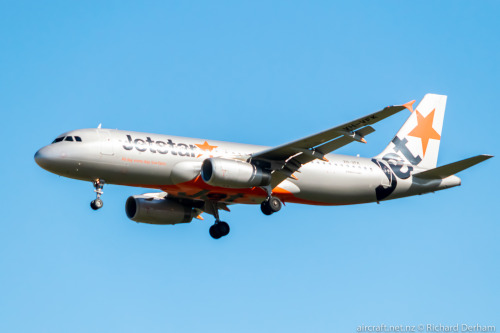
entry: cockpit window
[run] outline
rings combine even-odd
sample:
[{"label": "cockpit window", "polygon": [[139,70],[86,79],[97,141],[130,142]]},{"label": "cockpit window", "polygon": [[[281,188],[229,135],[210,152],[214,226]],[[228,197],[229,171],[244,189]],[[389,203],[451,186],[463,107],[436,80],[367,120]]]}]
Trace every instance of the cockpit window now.
[{"label": "cockpit window", "polygon": [[82,142],[82,140],[80,136],[62,136],[57,138],[51,143],[55,143],[59,142],[64,141],[74,142],[74,141],[78,142]]},{"label": "cockpit window", "polygon": [[64,137],[59,137],[55,139],[52,143],[55,143],[63,141]]}]

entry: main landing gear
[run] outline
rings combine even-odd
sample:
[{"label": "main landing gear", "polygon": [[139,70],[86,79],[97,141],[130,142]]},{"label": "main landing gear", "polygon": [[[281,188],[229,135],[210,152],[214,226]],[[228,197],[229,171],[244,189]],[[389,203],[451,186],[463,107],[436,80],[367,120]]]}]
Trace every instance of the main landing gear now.
[{"label": "main landing gear", "polygon": [[270,215],[280,210],[282,206],[282,204],[279,198],[275,197],[270,197],[261,203],[261,208],[262,212],[266,215]]},{"label": "main landing gear", "polygon": [[217,239],[218,239],[224,236],[227,236],[230,230],[230,229],[229,225],[225,222],[216,220],[215,224],[210,227],[209,229],[209,233],[212,238]]},{"label": "main landing gear", "polygon": [[213,214],[216,219],[214,225],[212,225],[209,229],[209,233],[212,238],[217,239],[228,235],[230,231],[230,229],[229,225],[225,222],[220,220],[219,215],[218,207],[216,202],[208,201],[209,205],[211,206],[211,210],[213,211]]},{"label": "main landing gear", "polygon": [[103,202],[100,198],[103,193],[103,187],[105,182],[100,179],[98,179],[93,182],[94,189],[95,188],[94,192],[96,192],[96,199],[92,201],[91,201],[90,205],[93,210],[97,210],[103,207]]},{"label": "main landing gear", "polygon": [[[209,229],[209,233],[212,238],[217,239],[222,237],[227,236],[230,231],[230,227],[227,223],[220,220],[219,215],[219,207],[217,201],[213,200],[205,201],[205,211],[215,217],[215,222]],[[266,186],[267,197],[261,204],[261,208],[262,212],[266,215],[270,215],[281,210],[283,204],[280,199],[271,195],[272,191],[270,187],[268,189]]]}]

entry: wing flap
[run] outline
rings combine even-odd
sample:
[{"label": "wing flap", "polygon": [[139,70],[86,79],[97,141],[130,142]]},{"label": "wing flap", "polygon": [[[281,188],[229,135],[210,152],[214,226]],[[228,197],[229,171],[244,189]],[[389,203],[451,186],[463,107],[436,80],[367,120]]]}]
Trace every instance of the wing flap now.
[{"label": "wing flap", "polygon": [[490,158],[494,156],[488,155],[483,154],[452,163],[442,166],[421,172],[413,175],[416,177],[424,179],[443,179],[469,168]]}]

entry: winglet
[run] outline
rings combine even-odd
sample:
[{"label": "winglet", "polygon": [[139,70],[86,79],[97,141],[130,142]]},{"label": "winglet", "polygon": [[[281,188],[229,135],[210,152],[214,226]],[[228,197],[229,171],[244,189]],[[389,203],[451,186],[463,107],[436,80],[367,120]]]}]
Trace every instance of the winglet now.
[{"label": "winglet", "polygon": [[414,110],[413,109],[413,105],[415,102],[415,100],[413,100],[409,102],[402,105],[403,106],[407,109],[408,109],[412,114]]}]

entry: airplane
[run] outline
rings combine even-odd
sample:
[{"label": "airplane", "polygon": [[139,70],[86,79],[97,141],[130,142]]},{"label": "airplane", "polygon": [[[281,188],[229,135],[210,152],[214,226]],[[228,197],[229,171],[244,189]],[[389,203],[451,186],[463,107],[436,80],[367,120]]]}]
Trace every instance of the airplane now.
[{"label": "airplane", "polygon": [[[229,206],[236,204],[259,204],[263,213],[268,216],[281,210],[283,203],[336,206],[377,202],[433,192],[461,185],[461,180],[455,174],[494,156],[480,155],[437,167],[437,162],[447,96],[427,93],[414,111],[412,101],[405,104],[386,107],[379,111],[310,136],[274,147],[269,147],[201,139],[100,128],[79,129],[61,134],[50,144],[37,151],[34,157],[37,164],[45,170],[65,177],[92,182],[97,198],[91,202],[91,208],[97,210],[103,207],[102,195],[105,183],[161,190],[157,192],[131,196],[126,200],[125,209],[127,217],[136,222],[165,225],[191,222],[193,218],[202,219],[201,212],[213,215],[216,221],[209,229],[209,234],[216,240],[229,234],[229,224],[219,219],[219,210],[229,211]],[[353,142],[367,142],[365,137],[375,131],[371,125],[404,110],[410,110],[409,117],[386,148],[377,156],[369,158],[332,154],[335,150]]]}]

